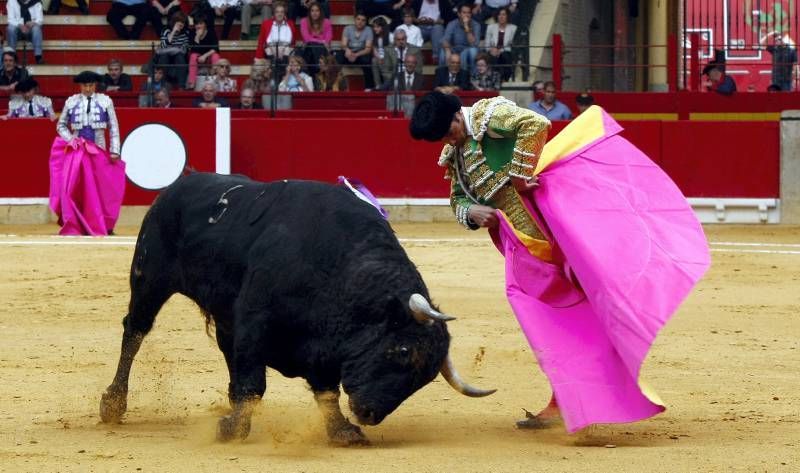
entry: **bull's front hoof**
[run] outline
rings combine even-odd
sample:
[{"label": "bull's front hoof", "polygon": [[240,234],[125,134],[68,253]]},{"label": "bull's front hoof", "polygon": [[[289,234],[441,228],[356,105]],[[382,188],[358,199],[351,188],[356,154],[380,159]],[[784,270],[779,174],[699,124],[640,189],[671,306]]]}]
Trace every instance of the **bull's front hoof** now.
[{"label": "bull's front hoof", "polygon": [[127,392],[122,393],[108,390],[102,394],[100,412],[101,421],[105,423],[120,423],[123,415],[124,415],[127,409]]},{"label": "bull's front hoof", "polygon": [[240,416],[237,416],[232,414],[223,417],[218,421],[217,436],[217,441],[226,442],[236,439],[246,439],[249,434],[251,426],[251,422],[249,418],[245,419]]},{"label": "bull's front hoof", "polygon": [[341,446],[367,446],[371,444],[358,426],[350,424],[333,432],[329,433],[329,441],[332,445]]}]

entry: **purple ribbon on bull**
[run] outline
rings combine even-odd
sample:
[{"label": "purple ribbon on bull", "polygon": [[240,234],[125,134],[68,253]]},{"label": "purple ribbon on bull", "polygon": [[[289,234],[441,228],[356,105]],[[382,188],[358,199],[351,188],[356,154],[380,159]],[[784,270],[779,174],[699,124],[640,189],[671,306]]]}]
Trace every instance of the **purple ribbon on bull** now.
[{"label": "purple ribbon on bull", "polygon": [[361,181],[355,178],[348,178],[344,176],[338,176],[338,184],[346,187],[352,191],[358,198],[368,203],[377,209],[384,219],[388,219],[389,214],[380,204],[377,199],[367,188]]}]

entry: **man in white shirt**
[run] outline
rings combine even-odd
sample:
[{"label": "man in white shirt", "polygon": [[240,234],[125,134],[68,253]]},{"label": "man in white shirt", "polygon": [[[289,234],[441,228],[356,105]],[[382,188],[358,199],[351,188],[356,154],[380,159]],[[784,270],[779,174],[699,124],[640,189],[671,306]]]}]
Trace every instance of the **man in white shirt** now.
[{"label": "man in white shirt", "polygon": [[406,40],[409,45],[419,48],[422,47],[424,40],[420,28],[414,24],[416,18],[413,9],[409,8],[405,8],[403,14],[403,24],[399,25],[395,30],[395,34],[402,29],[406,34]]},{"label": "man in white shirt", "polygon": [[445,30],[445,25],[455,17],[452,4],[450,0],[413,0],[412,5],[413,10],[417,15],[417,24],[419,27],[424,41],[431,41],[433,60],[433,64],[438,64],[440,59],[439,54]]},{"label": "man in white shirt", "polygon": [[9,47],[16,50],[16,43],[20,37],[31,41],[33,44],[35,59],[37,64],[43,64],[42,47],[42,42],[43,8],[41,0],[8,0],[7,5],[7,35]]}]

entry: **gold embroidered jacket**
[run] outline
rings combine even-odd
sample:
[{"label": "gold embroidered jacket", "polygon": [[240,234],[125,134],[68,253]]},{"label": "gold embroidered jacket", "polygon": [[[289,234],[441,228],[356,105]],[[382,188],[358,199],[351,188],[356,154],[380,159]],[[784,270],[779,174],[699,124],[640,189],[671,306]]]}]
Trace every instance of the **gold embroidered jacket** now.
[{"label": "gold embroidered jacket", "polygon": [[541,151],[546,141],[550,123],[548,119],[530,110],[520,107],[502,96],[477,101],[473,107],[464,110],[471,134],[460,149],[446,144],[440,156],[439,165],[447,168],[446,178],[451,179],[451,206],[459,222],[469,228],[474,229],[479,228],[468,219],[468,208],[475,203],[500,209],[509,214],[516,213],[504,207],[520,200],[510,184],[510,177],[532,178]]}]

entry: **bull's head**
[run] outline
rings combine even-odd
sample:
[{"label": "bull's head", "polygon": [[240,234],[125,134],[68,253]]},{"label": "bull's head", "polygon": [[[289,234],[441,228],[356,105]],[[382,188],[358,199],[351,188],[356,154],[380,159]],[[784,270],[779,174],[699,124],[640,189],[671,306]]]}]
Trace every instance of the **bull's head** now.
[{"label": "bull's head", "polygon": [[390,316],[381,337],[374,339],[353,358],[342,365],[342,385],[349,398],[350,408],[360,424],[375,425],[379,423],[417,390],[430,382],[440,373],[454,389],[463,394],[472,397],[482,397],[492,394],[496,390],[481,390],[468,385],[459,376],[449,356],[449,335],[444,322],[455,319],[434,309],[422,294],[413,294],[405,304],[393,301]]}]

